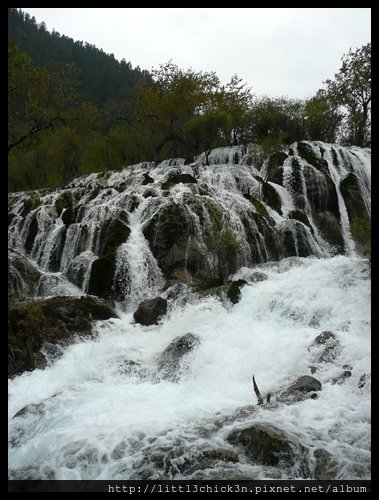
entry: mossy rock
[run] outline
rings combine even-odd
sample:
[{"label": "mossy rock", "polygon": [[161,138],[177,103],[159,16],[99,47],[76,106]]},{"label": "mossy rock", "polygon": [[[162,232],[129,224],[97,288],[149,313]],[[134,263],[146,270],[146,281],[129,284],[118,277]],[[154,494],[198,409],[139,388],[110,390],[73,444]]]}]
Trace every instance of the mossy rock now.
[{"label": "mossy rock", "polygon": [[330,243],[335,247],[336,253],[341,254],[344,252],[344,241],[341,226],[339,219],[335,214],[329,211],[325,211],[318,214],[316,214],[314,219],[320,231],[322,236]]},{"label": "mossy rock", "polygon": [[205,450],[202,455],[206,458],[213,460],[227,462],[237,463],[239,460],[238,452],[237,454],[235,451],[223,448],[218,448],[214,449]]},{"label": "mossy rock", "polygon": [[254,464],[258,463],[263,465],[274,466],[278,466],[281,462],[293,467],[299,459],[299,455],[303,453],[304,447],[282,430],[273,425],[267,424],[256,424],[252,426],[241,430],[232,431],[226,439],[232,444],[242,446],[249,460]]},{"label": "mossy rock", "polygon": [[356,244],[358,251],[365,257],[371,258],[371,221],[366,211],[362,217],[354,217],[350,224],[350,228],[351,234]]},{"label": "mossy rock", "polygon": [[33,296],[36,290],[37,284],[41,276],[41,272],[36,268],[21,254],[11,249],[8,249],[8,296],[11,298],[21,298],[27,296]]},{"label": "mossy rock", "polygon": [[192,175],[188,174],[184,174],[178,173],[169,177],[169,178],[166,182],[162,183],[162,187],[161,185],[162,190],[166,190],[179,183],[188,183],[197,184],[197,181]]},{"label": "mossy rock", "polygon": [[126,242],[130,234],[130,228],[122,220],[118,218],[114,218],[109,220],[103,227],[101,233],[101,255],[105,255],[111,252],[116,250],[122,243]]},{"label": "mossy rock", "polygon": [[51,252],[49,261],[48,265],[49,271],[54,272],[60,272],[61,259],[66,239],[67,230],[67,226],[63,226],[60,231],[58,236],[55,242],[55,246],[52,252]]},{"label": "mossy rock", "polygon": [[[282,244],[282,250],[287,257],[291,256],[308,257],[314,253],[306,228],[295,219],[291,219],[279,230],[279,234]],[[292,224],[291,228],[288,224]]]},{"label": "mossy rock", "polygon": [[170,203],[159,210],[145,226],[142,233],[149,242],[151,250],[159,265],[162,271],[168,276],[172,270],[179,267],[183,268],[185,264],[187,245],[191,230],[189,218],[183,206],[175,203]]},{"label": "mossy rock", "polygon": [[345,178],[341,180],[340,185],[340,190],[345,202],[348,215],[351,222],[355,218],[359,219],[363,218],[366,212],[365,204],[360,191],[358,179],[351,171]]},{"label": "mossy rock", "polygon": [[26,239],[25,240],[25,248],[26,252],[30,254],[32,250],[35,238],[37,236],[39,228],[37,219],[36,214],[33,214],[33,217],[29,225]]},{"label": "mossy rock", "polygon": [[218,287],[223,285],[223,280],[224,279],[211,277],[206,279],[201,283],[200,288],[203,291]]},{"label": "mossy rock", "polygon": [[71,191],[69,190],[63,190],[59,198],[55,201],[55,206],[57,213],[58,216],[60,216],[64,208],[65,209],[72,208],[73,202],[73,196]]},{"label": "mossy rock", "polygon": [[268,160],[267,173],[267,180],[283,186],[283,162],[289,157],[286,153],[278,151],[270,155]]},{"label": "mossy rock", "polygon": [[114,298],[115,294],[113,283],[116,265],[115,260],[115,252],[112,252],[99,258],[92,263],[91,272],[88,288],[88,294],[97,296],[106,299],[110,299]]},{"label": "mossy rock", "polygon": [[228,288],[226,294],[230,301],[234,304],[238,303],[240,299],[241,295],[241,288],[248,283],[244,280],[240,279],[231,283]]},{"label": "mossy rock", "polygon": [[36,193],[31,193],[28,197],[24,199],[23,204],[23,208],[21,212],[21,217],[26,217],[29,213],[37,208],[41,205],[41,200],[39,195],[38,192]]},{"label": "mossy rock", "polygon": [[[268,183],[264,183],[262,187],[263,199],[270,207],[276,211],[281,215],[282,214],[281,205],[281,200],[279,195],[273,186],[272,186]],[[260,214],[268,217],[267,210],[265,215],[264,213]]]},{"label": "mossy rock", "polygon": [[305,142],[301,141],[297,143],[298,152],[300,156],[308,163],[314,167],[318,170],[322,170],[328,172],[328,164],[326,160],[317,156],[310,145]]},{"label": "mossy rock", "polygon": [[306,214],[301,210],[293,210],[288,213],[288,218],[291,219],[295,219],[301,222],[306,225],[310,229],[312,234],[314,234],[313,228],[312,227]]},{"label": "mossy rock", "polygon": [[114,318],[118,317],[111,308],[94,297],[65,297],[61,296],[39,301],[30,301],[23,303],[9,303],[8,326],[8,373],[10,377],[28,370],[36,369],[37,354],[45,342],[52,344],[66,342],[75,334],[88,335],[92,333],[92,320]]}]

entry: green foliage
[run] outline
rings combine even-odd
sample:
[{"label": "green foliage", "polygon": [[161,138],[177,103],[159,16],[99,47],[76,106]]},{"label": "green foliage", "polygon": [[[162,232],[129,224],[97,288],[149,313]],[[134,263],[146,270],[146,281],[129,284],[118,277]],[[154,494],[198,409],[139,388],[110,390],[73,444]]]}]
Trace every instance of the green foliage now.
[{"label": "green foliage", "polygon": [[327,84],[327,94],[337,105],[343,107],[347,110],[345,123],[347,130],[345,140],[350,144],[355,144],[359,146],[365,146],[370,144],[371,136],[370,128],[371,110],[371,42],[353,51],[349,50],[348,54],[345,54],[342,59],[342,65],[338,73],[335,74],[333,80],[329,79],[323,82]]},{"label": "green foliage", "polygon": [[128,165],[151,160],[159,161],[171,157],[181,157],[192,162],[197,155],[216,147],[250,143],[257,147],[262,160],[292,143],[306,139],[333,142],[339,139],[351,144],[366,145],[370,142],[371,62],[371,44],[367,45],[344,57],[342,67],[334,80],[327,80],[328,87],[306,101],[284,97],[255,97],[245,83],[235,74],[226,85],[222,85],[214,72],[183,70],[170,61],[149,73],[132,68],[125,60],[119,61],[88,43],[78,42],[56,32],[49,33],[43,23],[37,25],[35,19],[17,9],[8,8],[8,55],[8,188],[12,191],[34,189],[64,185],[79,175],[118,169]]}]

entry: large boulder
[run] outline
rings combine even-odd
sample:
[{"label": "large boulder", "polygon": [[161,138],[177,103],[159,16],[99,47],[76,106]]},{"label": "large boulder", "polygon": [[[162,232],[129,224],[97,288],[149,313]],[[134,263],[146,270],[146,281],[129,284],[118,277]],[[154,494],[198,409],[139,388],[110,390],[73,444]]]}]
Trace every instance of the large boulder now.
[{"label": "large boulder", "polygon": [[167,310],[167,300],[160,297],[157,297],[153,299],[148,299],[140,303],[138,307],[133,316],[135,320],[135,322],[146,326],[150,325],[157,324],[159,319],[166,314]]},{"label": "large boulder", "polygon": [[28,370],[32,370],[37,367],[38,355],[40,349],[45,342],[52,344],[67,342],[75,335],[92,335],[92,321],[118,317],[110,306],[95,297],[65,297],[61,296],[43,300],[20,303],[10,303],[8,318],[8,373],[10,377]]},{"label": "large boulder", "polygon": [[18,252],[12,249],[8,249],[8,296],[11,298],[18,299],[30,296],[34,296],[37,290],[37,286],[42,273],[28,260],[28,259]]},{"label": "large boulder", "polygon": [[254,464],[259,464],[271,466],[277,466],[280,462],[289,466],[294,466],[300,460],[305,468],[306,463],[305,458],[305,448],[294,438],[289,435],[281,429],[271,424],[256,424],[247,428],[232,431],[227,438],[228,442],[234,445],[242,446],[249,460]]},{"label": "large boulder", "polygon": [[88,293],[106,299],[112,299],[116,297],[114,286],[114,277],[116,266],[116,256],[115,252],[111,252],[93,261],[91,268],[91,271],[88,288]]},{"label": "large boulder", "polygon": [[179,380],[181,372],[185,369],[184,357],[196,347],[200,344],[200,339],[197,335],[190,333],[186,333],[185,335],[176,337],[166,348],[161,355],[158,362],[158,369],[161,377],[175,382]]}]

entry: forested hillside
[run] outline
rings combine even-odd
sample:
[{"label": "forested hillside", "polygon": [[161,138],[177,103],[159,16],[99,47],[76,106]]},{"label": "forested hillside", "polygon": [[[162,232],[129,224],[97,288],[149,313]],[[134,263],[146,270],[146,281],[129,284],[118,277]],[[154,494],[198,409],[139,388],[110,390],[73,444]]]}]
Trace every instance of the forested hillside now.
[{"label": "forested hillside", "polygon": [[8,40],[9,190],[14,191],[61,186],[81,174],[116,169],[143,161],[158,161],[170,157],[181,157],[191,162],[200,153],[216,147],[252,143],[261,145],[266,154],[300,140],[317,140],[344,145],[370,146],[371,60],[371,43],[343,56],[341,69],[309,100],[258,96],[237,75],[233,75],[227,84],[223,84],[214,72],[181,69],[171,61],[164,63],[150,73],[133,67],[125,60],[118,62],[114,57],[87,43],[73,40],[54,31],[49,34],[43,22],[37,25],[36,20],[18,9],[10,8],[8,12],[9,28]]}]

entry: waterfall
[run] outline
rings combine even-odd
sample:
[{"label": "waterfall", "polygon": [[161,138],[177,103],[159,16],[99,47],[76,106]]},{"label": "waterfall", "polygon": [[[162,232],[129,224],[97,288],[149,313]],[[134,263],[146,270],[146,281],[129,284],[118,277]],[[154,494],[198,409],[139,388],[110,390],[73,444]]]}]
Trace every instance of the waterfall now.
[{"label": "waterfall", "polygon": [[[186,165],[183,159],[166,160],[156,165],[144,162],[119,171],[80,177],[61,190],[19,193],[9,195],[10,216],[9,245],[35,260],[45,272],[59,272],[84,291],[88,291],[93,263],[107,255],[114,255],[113,289],[118,291],[119,299],[131,304],[157,291],[171,273],[180,268],[189,278],[204,279],[215,276],[224,279],[238,268],[294,255],[330,256],[341,250],[336,246],[337,236],[330,240],[330,227],[325,230],[324,224],[340,225],[345,251],[353,255],[357,248],[350,231],[350,223],[346,203],[340,188],[341,180],[350,172],[356,176],[360,192],[369,217],[371,192],[370,150],[353,147],[349,148],[317,142],[304,141],[290,146],[289,155],[276,167],[275,180],[271,180],[268,165],[252,147],[217,148]],[[331,196],[338,200],[338,209],[330,208]]]}]

